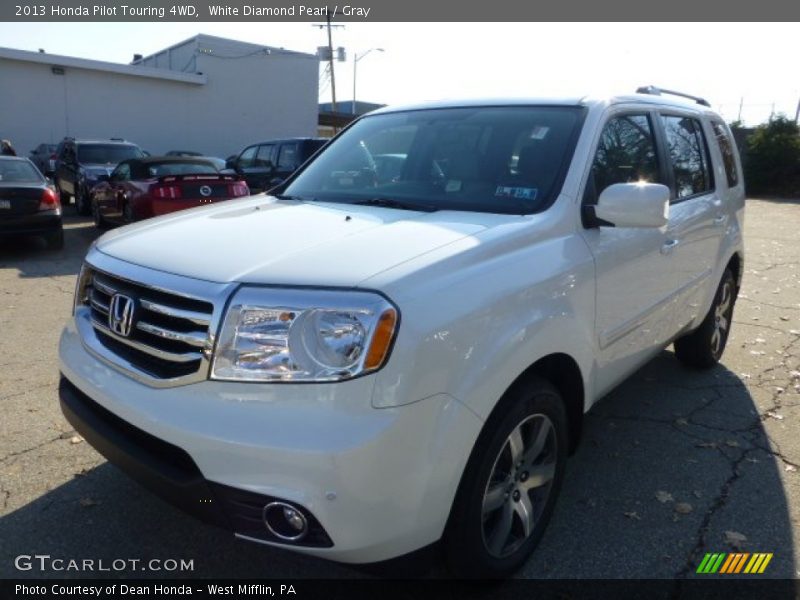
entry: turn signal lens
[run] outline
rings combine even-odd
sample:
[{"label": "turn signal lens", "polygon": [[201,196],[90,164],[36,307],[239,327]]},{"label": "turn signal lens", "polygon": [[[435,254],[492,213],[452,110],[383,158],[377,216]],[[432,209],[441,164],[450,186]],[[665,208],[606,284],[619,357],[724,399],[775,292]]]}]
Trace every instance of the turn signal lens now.
[{"label": "turn signal lens", "polygon": [[367,354],[364,365],[365,369],[371,370],[378,368],[382,365],[388,354],[394,335],[397,322],[397,312],[393,308],[389,308],[382,313],[380,317]]}]

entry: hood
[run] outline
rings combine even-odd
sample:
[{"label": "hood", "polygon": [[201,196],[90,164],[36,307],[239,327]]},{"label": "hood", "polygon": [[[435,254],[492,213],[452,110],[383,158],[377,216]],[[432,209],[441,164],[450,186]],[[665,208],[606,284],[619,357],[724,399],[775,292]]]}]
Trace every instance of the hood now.
[{"label": "hood", "polygon": [[264,195],[238,200],[234,200],[168,215],[110,232],[98,240],[97,250],[120,260],[179,275],[216,282],[238,282],[304,285],[354,286],[377,273],[486,229],[492,215],[446,211],[428,213],[373,207],[326,203],[307,203],[275,200]]}]

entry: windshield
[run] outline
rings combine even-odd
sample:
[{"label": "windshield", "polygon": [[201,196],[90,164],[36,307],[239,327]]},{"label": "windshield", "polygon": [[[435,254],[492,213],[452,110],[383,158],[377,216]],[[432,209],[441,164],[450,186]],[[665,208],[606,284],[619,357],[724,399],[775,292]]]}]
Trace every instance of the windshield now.
[{"label": "windshield", "polygon": [[125,160],[143,157],[143,153],[137,146],[120,144],[81,144],[78,148],[78,162],[88,164],[117,164]]},{"label": "windshield", "polygon": [[283,195],[308,200],[354,203],[370,203],[399,208],[426,207],[431,210],[460,210],[520,214],[528,214],[546,208],[558,192],[573,150],[583,112],[579,107],[530,106],[526,107],[491,107],[436,109],[374,115],[363,118],[342,134],[283,190]]},{"label": "windshield", "polygon": [[38,170],[32,163],[22,160],[0,160],[0,183],[41,183],[44,179]]}]

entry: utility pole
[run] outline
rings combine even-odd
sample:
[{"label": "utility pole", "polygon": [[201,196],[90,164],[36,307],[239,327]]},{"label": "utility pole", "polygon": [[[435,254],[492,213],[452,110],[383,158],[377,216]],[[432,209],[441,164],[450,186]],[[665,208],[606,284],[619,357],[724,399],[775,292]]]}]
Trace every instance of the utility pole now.
[{"label": "utility pole", "polygon": [[737,120],[740,124],[741,122],[742,115],[743,101],[743,95],[740,99],[739,110]]},{"label": "utility pole", "polygon": [[800,99],[798,99],[798,102],[795,117],[795,122],[796,124],[800,124]]},{"label": "utility pole", "polygon": [[334,15],[327,14],[326,19],[326,25],[313,25],[316,27],[321,28],[327,28],[328,46],[328,56],[331,81],[332,103],[332,112],[337,112],[335,79],[334,66],[334,53],[332,39],[332,28],[337,27],[344,27],[344,25],[331,25],[331,18],[336,16],[334,11]]}]

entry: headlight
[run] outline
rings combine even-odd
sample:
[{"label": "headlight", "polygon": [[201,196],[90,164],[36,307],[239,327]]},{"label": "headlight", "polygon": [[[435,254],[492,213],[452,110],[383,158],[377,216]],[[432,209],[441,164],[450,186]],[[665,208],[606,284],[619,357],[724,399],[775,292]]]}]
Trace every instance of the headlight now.
[{"label": "headlight", "polygon": [[299,290],[245,287],[236,292],[223,322],[212,367],[212,379],[247,381],[338,381],[376,370],[384,364],[394,338],[398,321],[398,310],[383,297],[375,293],[321,290]]},{"label": "headlight", "polygon": [[76,283],[72,314],[75,315],[76,307],[89,304],[88,287],[92,276],[91,269],[83,262]]}]

